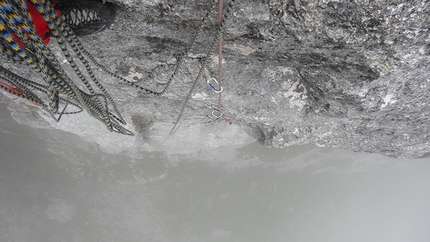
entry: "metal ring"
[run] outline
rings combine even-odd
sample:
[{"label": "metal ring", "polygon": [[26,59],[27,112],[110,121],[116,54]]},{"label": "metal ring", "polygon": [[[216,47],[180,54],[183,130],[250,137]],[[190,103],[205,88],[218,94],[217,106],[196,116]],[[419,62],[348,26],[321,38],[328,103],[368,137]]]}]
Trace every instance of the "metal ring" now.
[{"label": "metal ring", "polygon": [[208,86],[216,93],[221,93],[223,91],[223,87],[220,88],[220,90],[217,90],[210,82],[212,79],[215,83],[216,81],[216,84],[219,84],[217,80],[214,78],[210,79],[208,79],[207,82]]},{"label": "metal ring", "polygon": [[[212,115],[216,118],[219,118],[223,116],[223,113],[218,110],[219,109],[215,109],[212,111]],[[219,115],[216,115],[216,113],[219,113]]]}]

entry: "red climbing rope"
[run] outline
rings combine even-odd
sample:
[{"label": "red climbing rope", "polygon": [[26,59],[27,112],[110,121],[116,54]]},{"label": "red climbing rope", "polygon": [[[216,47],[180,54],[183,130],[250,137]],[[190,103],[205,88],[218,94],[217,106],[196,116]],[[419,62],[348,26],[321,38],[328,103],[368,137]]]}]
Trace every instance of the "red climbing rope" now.
[{"label": "red climbing rope", "polygon": [[[222,92],[223,88],[222,83],[222,61],[223,57],[222,54],[223,46],[223,42],[222,33],[221,33],[219,38],[218,51],[218,80],[219,78],[218,85],[219,85],[218,90],[218,99],[219,97],[218,104],[218,111],[219,117],[223,117],[222,106]],[[218,23],[220,27],[222,22],[223,16],[223,0],[218,0],[219,7],[218,12]],[[224,116],[225,121],[229,123],[231,126],[232,122],[231,119]]]},{"label": "red climbing rope", "polygon": [[[218,49],[218,56],[219,54],[218,62],[219,60],[218,67],[218,79],[219,89],[217,90],[222,90],[222,50],[223,46],[222,43],[222,32],[220,35]],[[218,0],[219,7],[218,12],[218,23],[221,27],[223,8],[223,0]],[[218,95],[219,99],[218,104],[218,110],[220,115],[222,115],[222,92],[219,92]]]}]

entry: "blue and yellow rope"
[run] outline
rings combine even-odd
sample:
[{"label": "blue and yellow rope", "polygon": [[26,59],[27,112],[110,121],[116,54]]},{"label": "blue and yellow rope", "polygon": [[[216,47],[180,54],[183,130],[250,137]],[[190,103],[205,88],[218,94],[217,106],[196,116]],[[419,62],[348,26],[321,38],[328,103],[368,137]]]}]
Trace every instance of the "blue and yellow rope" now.
[{"label": "blue and yellow rope", "polygon": [[[64,102],[66,107],[69,103],[81,109],[74,112],[63,112],[59,115],[80,112],[83,108],[91,115],[105,124],[110,131],[130,135],[134,135],[118,123],[126,124],[114,101],[107,91],[96,78],[84,56],[88,57],[95,65],[110,75],[144,92],[156,95],[162,95],[171,84],[174,78],[181,67],[184,58],[193,50],[201,32],[217,5],[218,0],[213,0],[210,8],[200,23],[198,30],[192,38],[190,46],[180,56],[174,70],[162,91],[158,92],[142,87],[115,74],[99,63],[89,52],[85,50],[76,36],[73,32],[56,13],[49,0],[27,0],[34,5],[45,21],[68,62],[89,93],[84,92],[69,78],[51,51],[43,42],[36,31],[25,0],[0,0],[0,57],[12,63],[26,65],[42,75],[44,85],[27,80],[12,73],[0,66],[0,77],[20,90],[21,94],[3,87],[13,94],[29,100],[40,105],[52,115],[58,114],[59,102]],[[101,90],[102,94],[96,93],[92,86],[87,80],[75,62],[66,45],[69,45],[86,70],[93,83]],[[208,50],[212,50],[222,31],[236,1],[231,0],[220,24],[214,41]],[[44,93],[48,96],[49,105],[45,104],[33,91]],[[200,78],[203,70],[208,61],[208,52],[197,75],[196,80]],[[19,45],[14,35],[24,43],[25,47]],[[109,105],[113,107],[113,113],[109,109]],[[66,98],[59,96],[63,94]]]},{"label": "blue and yellow rope", "polygon": [[[42,16],[46,22],[56,40],[75,72],[88,89],[90,93],[89,95],[77,87],[75,83],[69,78],[60,66],[58,62],[49,49],[43,42],[37,34],[28,11],[25,0],[0,0],[0,32],[1,36],[0,47],[0,53],[1,57],[13,63],[24,64],[29,66],[34,70],[42,75],[45,85],[44,92],[48,94],[49,103],[49,107],[43,103],[41,99],[31,91],[28,87],[35,89],[40,91],[41,86],[36,86],[27,80],[20,78],[6,78],[14,86],[23,91],[23,95],[18,95],[41,105],[52,114],[58,113],[58,101],[63,101],[67,104],[73,103],[84,109],[90,114],[104,123],[109,130],[125,134],[132,135],[132,133],[121,126],[118,121],[125,124],[125,120],[120,115],[113,100],[108,94],[101,84],[96,80],[89,67],[88,62],[86,65],[91,77],[98,87],[102,90],[103,94],[96,94],[89,83],[85,79],[74,62],[63,40],[64,37],[70,44],[72,40],[68,33],[62,20],[58,17],[49,1],[43,0],[31,0],[31,2]],[[114,107],[115,113],[109,112],[107,104],[103,105],[98,98],[107,99]],[[25,48],[19,45],[12,34],[14,34],[25,44]],[[60,93],[73,101],[65,101],[66,99],[59,97]],[[7,76],[3,70],[3,79]]]}]

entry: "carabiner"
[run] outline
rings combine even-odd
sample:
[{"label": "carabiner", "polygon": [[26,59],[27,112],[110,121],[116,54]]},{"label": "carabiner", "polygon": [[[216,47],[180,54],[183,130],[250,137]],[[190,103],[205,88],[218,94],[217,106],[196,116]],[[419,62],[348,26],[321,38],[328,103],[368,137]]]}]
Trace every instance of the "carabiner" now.
[{"label": "carabiner", "polygon": [[[212,115],[216,118],[219,118],[223,116],[223,113],[218,110],[219,109],[215,109],[212,111]],[[216,115],[217,112],[219,115]]]},{"label": "carabiner", "polygon": [[222,86],[220,90],[218,90],[209,82],[212,80],[215,82],[217,83],[215,84],[219,84],[217,80],[214,78],[210,79],[208,79],[207,82],[208,86],[216,93],[221,93],[223,91],[223,87]]}]

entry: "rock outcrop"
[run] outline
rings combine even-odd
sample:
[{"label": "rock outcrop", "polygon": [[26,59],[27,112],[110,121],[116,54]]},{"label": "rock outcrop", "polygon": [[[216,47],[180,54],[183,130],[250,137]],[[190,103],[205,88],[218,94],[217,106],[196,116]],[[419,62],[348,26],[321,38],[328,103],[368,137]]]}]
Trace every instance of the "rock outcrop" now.
[{"label": "rock outcrop", "polygon": [[[250,142],[235,126],[239,126],[262,143],[275,147],[303,144],[345,148],[350,150],[379,153],[394,157],[417,158],[430,156],[429,130],[430,118],[430,81],[429,77],[430,3],[422,1],[376,0],[252,0],[242,1],[238,0],[223,34],[223,90],[222,97],[224,117],[229,118],[233,125],[211,116],[211,112],[218,104],[218,96],[206,84],[206,79],[199,80],[184,113],[183,122],[177,133],[168,138],[166,149],[182,150],[188,143],[197,149]],[[110,29],[81,39],[85,47],[102,63],[114,72],[130,78],[140,85],[160,91],[174,69],[178,55],[184,51],[210,5],[209,0],[182,1],[160,0],[114,0],[119,7],[115,22]],[[216,31],[216,17],[212,16],[194,50],[184,61],[183,67],[164,96],[154,97],[142,93],[111,77],[98,72],[99,77],[106,85],[130,122],[129,128],[138,134],[135,138],[119,138],[140,140],[154,148],[167,137],[198,71],[201,58],[210,51],[208,70],[217,78],[218,58],[217,49],[209,50]],[[82,132],[90,138],[101,131],[80,129],[74,130],[52,123],[50,124],[78,134]],[[118,136],[105,130],[104,136]],[[208,146],[205,140],[212,140]]]}]

